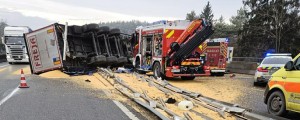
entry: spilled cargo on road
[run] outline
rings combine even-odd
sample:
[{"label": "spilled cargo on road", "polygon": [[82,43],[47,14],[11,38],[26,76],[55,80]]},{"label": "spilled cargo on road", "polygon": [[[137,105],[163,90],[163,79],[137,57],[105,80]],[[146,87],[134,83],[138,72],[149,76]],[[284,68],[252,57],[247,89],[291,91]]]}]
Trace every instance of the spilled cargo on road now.
[{"label": "spilled cargo on road", "polygon": [[68,74],[84,74],[90,72],[94,70],[98,67],[110,67],[108,66],[117,67],[122,66],[129,63],[129,58],[131,54],[130,43],[130,36],[125,34],[121,33],[120,29],[116,28],[111,29],[107,26],[101,26],[101,27],[97,24],[89,24],[81,26],[77,26],[75,25],[71,26],[59,24],[55,23],[55,24],[50,25],[31,32],[24,35],[29,56],[30,60],[31,71],[33,74],[37,74],[57,69],[59,69]]}]

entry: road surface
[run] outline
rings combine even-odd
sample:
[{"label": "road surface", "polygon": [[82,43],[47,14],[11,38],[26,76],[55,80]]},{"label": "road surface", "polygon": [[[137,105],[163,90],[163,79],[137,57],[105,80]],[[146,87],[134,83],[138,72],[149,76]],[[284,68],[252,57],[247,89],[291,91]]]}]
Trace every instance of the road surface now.
[{"label": "road surface", "polygon": [[[101,90],[91,90],[82,88],[66,79],[50,79],[42,78],[36,75],[25,75],[26,77],[27,83],[31,88],[20,89],[17,87],[20,82],[20,69],[28,67],[28,65],[24,64],[9,65],[6,63],[0,63],[0,116],[1,120],[68,120],[72,119],[83,120],[118,120],[141,119],[145,119],[144,117],[135,111],[131,108],[122,104],[122,103],[108,99],[103,99],[95,97],[94,94],[106,96]],[[126,109],[130,109],[125,114]]]}]

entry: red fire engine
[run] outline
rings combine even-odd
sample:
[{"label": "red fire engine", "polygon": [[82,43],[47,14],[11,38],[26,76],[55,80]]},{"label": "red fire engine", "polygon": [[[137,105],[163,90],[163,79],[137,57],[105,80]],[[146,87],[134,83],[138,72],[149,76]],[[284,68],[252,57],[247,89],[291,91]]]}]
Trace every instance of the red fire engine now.
[{"label": "red fire engine", "polygon": [[225,72],[226,65],[227,59],[227,55],[228,43],[227,43],[225,38],[223,39],[219,38],[217,39],[213,39],[205,42],[200,45],[198,50],[200,54],[205,54],[206,58],[206,60],[205,65],[210,67],[210,71],[212,76],[216,75],[223,76]]},{"label": "red fire engine", "polygon": [[136,70],[143,73],[153,71],[154,77],[180,77],[183,79],[193,79],[197,76],[206,76],[210,75],[210,68],[204,64],[205,62],[205,57],[201,56],[197,49],[213,32],[212,25],[208,23],[202,19],[191,21],[185,21],[187,20],[167,21],[162,21],[156,22],[151,25],[143,27],[138,27],[136,30],[135,36],[133,40],[134,49],[134,53],[133,64],[135,66]]}]

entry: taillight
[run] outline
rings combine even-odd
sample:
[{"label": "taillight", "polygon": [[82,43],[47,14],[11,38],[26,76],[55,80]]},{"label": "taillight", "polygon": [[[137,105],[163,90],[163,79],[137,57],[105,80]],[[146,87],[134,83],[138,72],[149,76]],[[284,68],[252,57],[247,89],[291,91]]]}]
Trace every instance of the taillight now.
[{"label": "taillight", "polygon": [[257,71],[262,72],[268,72],[268,70],[266,69],[261,68],[263,67],[259,67],[258,66]]}]

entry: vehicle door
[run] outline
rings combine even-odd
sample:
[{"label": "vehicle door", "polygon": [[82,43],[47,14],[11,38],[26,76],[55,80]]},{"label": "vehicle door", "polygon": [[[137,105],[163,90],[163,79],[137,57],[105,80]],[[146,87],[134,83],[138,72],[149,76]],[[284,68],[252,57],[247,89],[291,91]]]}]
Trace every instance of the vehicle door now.
[{"label": "vehicle door", "polygon": [[287,79],[285,81],[284,87],[287,93],[285,97],[286,97],[287,102],[288,106],[287,104],[288,109],[299,111],[300,111],[300,56],[298,55],[294,62],[294,68],[292,70],[288,71],[286,71],[286,77],[284,76],[281,78],[285,79],[283,78]]}]

